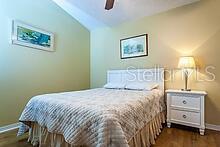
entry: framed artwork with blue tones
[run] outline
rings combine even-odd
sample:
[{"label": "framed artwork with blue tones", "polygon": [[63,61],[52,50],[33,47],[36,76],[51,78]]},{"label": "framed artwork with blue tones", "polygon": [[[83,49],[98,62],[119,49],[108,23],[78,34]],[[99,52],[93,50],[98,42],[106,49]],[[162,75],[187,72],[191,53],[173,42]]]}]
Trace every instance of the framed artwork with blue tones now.
[{"label": "framed artwork with blue tones", "polygon": [[32,48],[48,51],[54,51],[54,34],[51,33],[34,27],[26,24],[19,21],[15,21],[15,19],[12,23],[12,34],[11,41],[12,39],[12,44],[20,45]]},{"label": "framed artwork with blue tones", "polygon": [[123,39],[120,40],[120,47],[121,59],[133,58],[138,57],[148,56],[148,34],[144,34],[142,35],[136,36]]}]

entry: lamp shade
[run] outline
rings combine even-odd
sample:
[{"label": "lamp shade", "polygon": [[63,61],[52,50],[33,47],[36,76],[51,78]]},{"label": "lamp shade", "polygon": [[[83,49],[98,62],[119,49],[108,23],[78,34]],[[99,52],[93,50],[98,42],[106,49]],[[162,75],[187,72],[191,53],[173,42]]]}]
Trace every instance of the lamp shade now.
[{"label": "lamp shade", "polygon": [[187,69],[196,68],[196,65],[193,57],[187,56],[188,57],[184,56],[186,57],[180,57],[178,67],[179,68],[184,69],[182,68]]}]

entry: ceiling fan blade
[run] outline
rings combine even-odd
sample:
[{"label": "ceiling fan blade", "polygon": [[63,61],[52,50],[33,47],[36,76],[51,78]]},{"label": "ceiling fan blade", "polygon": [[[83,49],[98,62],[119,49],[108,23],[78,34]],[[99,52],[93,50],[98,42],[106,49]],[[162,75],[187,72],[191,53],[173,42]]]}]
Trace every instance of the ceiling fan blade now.
[{"label": "ceiling fan blade", "polygon": [[116,0],[106,0],[106,2],[105,9],[108,10],[112,9],[114,5],[114,1]]}]

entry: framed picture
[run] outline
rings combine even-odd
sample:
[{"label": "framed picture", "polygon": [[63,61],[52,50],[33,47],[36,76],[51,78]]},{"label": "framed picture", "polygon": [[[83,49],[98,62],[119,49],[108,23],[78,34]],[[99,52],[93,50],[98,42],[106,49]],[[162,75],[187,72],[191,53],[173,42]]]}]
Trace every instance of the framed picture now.
[{"label": "framed picture", "polygon": [[12,44],[20,45],[37,49],[48,51],[54,51],[54,35],[51,33],[34,27],[23,23],[19,21],[14,21],[16,20],[12,21],[12,34],[11,38]]},{"label": "framed picture", "polygon": [[142,35],[136,36],[128,38],[122,39],[120,41],[120,47],[121,59],[132,58],[139,57],[148,56],[148,34],[144,34]]}]

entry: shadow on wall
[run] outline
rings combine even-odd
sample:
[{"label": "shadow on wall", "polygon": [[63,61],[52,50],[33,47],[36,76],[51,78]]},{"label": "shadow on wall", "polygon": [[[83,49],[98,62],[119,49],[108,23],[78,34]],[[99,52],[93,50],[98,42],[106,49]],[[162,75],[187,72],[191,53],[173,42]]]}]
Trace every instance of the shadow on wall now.
[{"label": "shadow on wall", "polygon": [[[204,90],[208,92],[208,96],[206,98],[206,120],[210,120],[206,123],[215,124],[220,124],[220,117],[219,117],[215,115],[220,114],[220,106],[219,108],[220,100],[220,92],[219,94],[220,88],[220,68],[219,64],[220,46],[219,42],[220,34],[220,29],[214,33],[213,32],[211,36],[205,36],[208,37],[202,44],[198,45],[198,48],[194,49],[188,51],[188,55],[192,55],[195,57],[198,70],[197,74],[193,75],[195,76],[190,78],[190,85],[192,89]],[[171,87],[176,84],[179,85],[176,81],[172,83],[169,83],[169,87]],[[180,49],[180,56],[185,55]],[[184,82],[183,80],[182,83]]]}]

